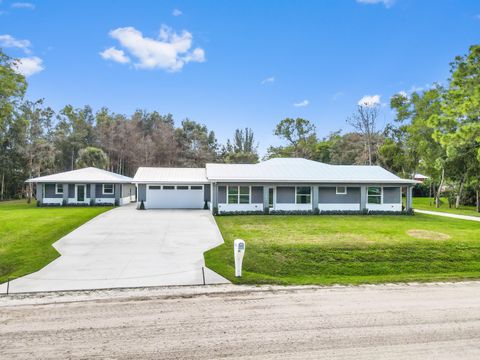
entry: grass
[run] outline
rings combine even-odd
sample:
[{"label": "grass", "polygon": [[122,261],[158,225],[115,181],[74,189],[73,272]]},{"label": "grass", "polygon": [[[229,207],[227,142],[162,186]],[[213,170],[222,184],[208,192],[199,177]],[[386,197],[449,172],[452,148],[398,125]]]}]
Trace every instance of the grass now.
[{"label": "grass", "polygon": [[59,253],[52,247],[53,243],[79,226],[98,215],[112,208],[110,207],[73,207],[37,208],[35,203],[29,204],[23,201],[12,201],[0,202],[0,284],[8,279],[13,279],[37,271],[58,257]]},{"label": "grass", "polygon": [[457,209],[453,207],[451,209],[448,205],[448,200],[445,198],[441,198],[441,204],[439,208],[436,208],[434,204],[434,199],[426,197],[425,198],[419,197],[414,197],[413,200],[413,205],[414,209],[442,212],[463,215],[475,216],[480,217],[480,213],[477,212],[475,206],[466,206],[462,205]]},{"label": "grass", "polygon": [[[349,284],[418,281],[454,280],[480,278],[480,225],[475,222],[419,214],[412,216],[278,216],[217,216],[216,220],[226,243],[205,253],[207,266],[235,283],[254,284]],[[246,247],[242,278],[234,278],[233,240],[237,238],[245,239]]]}]

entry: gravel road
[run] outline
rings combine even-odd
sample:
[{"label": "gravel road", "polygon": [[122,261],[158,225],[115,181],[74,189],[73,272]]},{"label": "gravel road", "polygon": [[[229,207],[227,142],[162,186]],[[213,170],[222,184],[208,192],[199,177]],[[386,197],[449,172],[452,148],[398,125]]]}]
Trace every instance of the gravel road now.
[{"label": "gravel road", "polygon": [[81,358],[86,359],[204,359],[225,358],[260,359],[480,359],[480,282],[453,283],[388,285],[347,287],[247,287],[228,285],[200,287],[167,288],[23,295],[0,298],[0,359],[28,358],[55,359]]}]

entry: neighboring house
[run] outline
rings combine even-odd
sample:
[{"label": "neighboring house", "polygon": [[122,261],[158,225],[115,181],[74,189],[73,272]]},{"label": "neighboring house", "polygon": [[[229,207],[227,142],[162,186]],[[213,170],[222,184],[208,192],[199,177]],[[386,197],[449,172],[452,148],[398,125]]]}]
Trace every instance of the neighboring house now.
[{"label": "neighboring house", "polygon": [[419,173],[413,175],[413,179],[421,183],[422,183],[426,180],[430,178],[429,177]]},{"label": "neighboring house", "polygon": [[372,211],[402,211],[402,193],[405,188],[407,209],[411,208],[411,188],[417,181],[402,179],[378,166],[331,165],[299,158],[276,158],[256,164],[207,164],[205,168],[139,168],[132,182],[137,185],[138,204],[143,201],[146,208],[203,208],[207,206],[211,209],[217,209],[219,213],[254,211],[325,211],[359,211],[365,209]]},{"label": "neighboring house", "polygon": [[124,176],[111,172],[91,167],[44,176],[39,177],[27,180],[27,183],[36,183],[36,197],[41,205],[76,205],[80,204],[89,205],[96,205],[100,204],[113,205],[124,205],[135,200],[135,187],[132,183],[132,178]]}]

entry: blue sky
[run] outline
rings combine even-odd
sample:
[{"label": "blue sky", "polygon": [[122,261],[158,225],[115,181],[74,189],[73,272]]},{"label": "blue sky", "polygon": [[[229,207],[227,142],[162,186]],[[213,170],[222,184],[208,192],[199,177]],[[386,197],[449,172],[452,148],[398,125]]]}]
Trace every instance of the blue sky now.
[{"label": "blue sky", "polygon": [[[262,154],[268,144],[280,144],[273,134],[274,125],[286,117],[302,117],[313,121],[320,137],[339,129],[349,130],[345,121],[362,97],[378,95],[381,103],[388,103],[390,96],[396,92],[428,87],[435,81],[444,82],[448,77],[449,64],[455,56],[466,53],[469,46],[478,42],[480,31],[480,1],[434,0],[243,1],[13,1],[3,0],[0,4],[0,44],[9,55],[24,59],[22,71],[29,73],[28,98],[45,98],[47,104],[58,110],[68,103],[78,107],[88,104],[97,110],[104,105],[116,113],[130,114],[136,109],[156,110],[162,113],[172,113],[178,123],[186,117],[208,125],[222,142],[231,136],[235,128],[250,127],[254,129]],[[387,105],[382,110],[381,125],[393,118]]]}]

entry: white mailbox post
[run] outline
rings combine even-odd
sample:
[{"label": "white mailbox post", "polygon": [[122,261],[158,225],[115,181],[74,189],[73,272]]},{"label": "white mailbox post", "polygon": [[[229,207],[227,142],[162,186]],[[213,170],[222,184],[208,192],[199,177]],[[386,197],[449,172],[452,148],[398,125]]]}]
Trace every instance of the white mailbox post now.
[{"label": "white mailbox post", "polygon": [[242,275],[242,264],[245,251],[245,243],[244,241],[240,239],[236,239],[235,241],[234,239],[234,249],[235,269],[235,276],[237,277],[241,277]]}]

